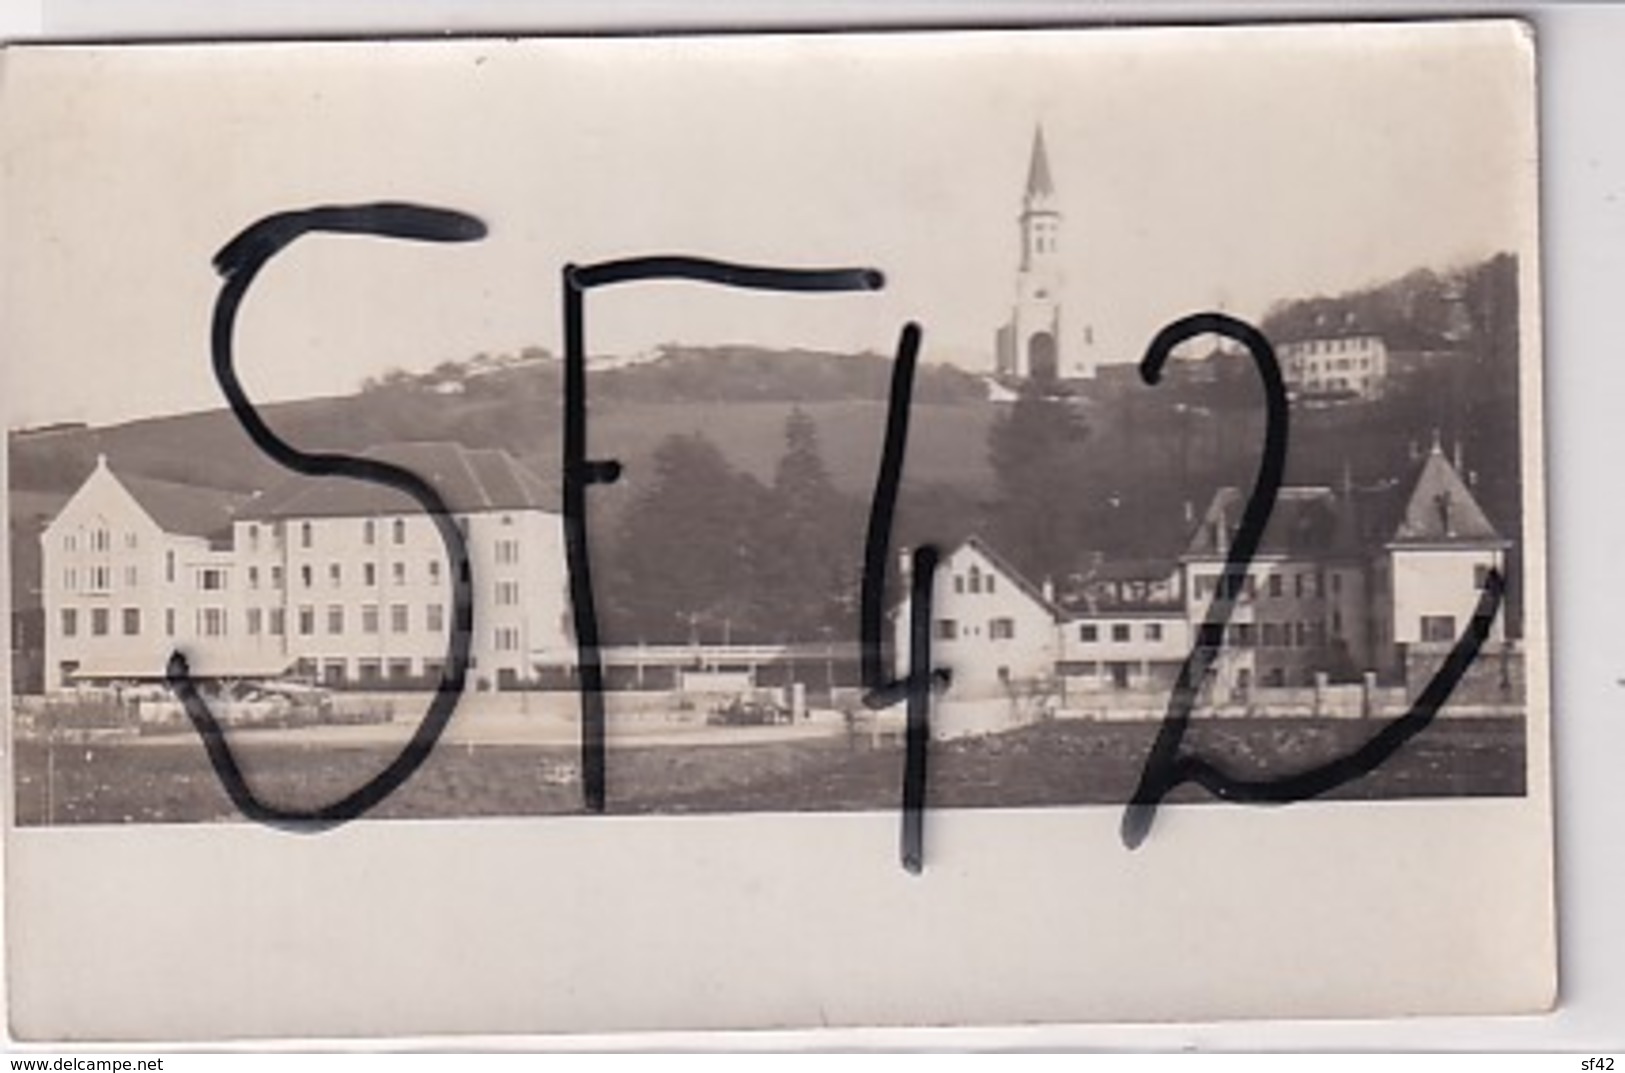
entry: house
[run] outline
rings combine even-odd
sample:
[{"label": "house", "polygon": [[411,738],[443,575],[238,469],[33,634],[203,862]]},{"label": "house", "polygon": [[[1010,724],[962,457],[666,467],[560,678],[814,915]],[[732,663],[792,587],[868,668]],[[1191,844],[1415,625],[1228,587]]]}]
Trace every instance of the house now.
[{"label": "house", "polygon": [[[945,554],[940,561],[932,591],[932,665],[950,669],[955,698],[1000,697],[1053,680],[1058,655],[1056,625],[1060,612],[1049,596],[1033,585],[978,537],[971,536]],[[892,618],[898,677],[907,675],[911,602],[906,596]]]},{"label": "house", "polygon": [[42,603],[44,612],[44,689],[56,692],[82,678],[162,674],[173,648],[225,636],[229,614],[229,580],[234,567],[229,546],[231,514],[242,498],[223,492],[116,472],[102,454],[91,473],[40,534]]},{"label": "house", "polygon": [[1059,623],[1058,673],[1070,702],[1078,693],[1131,690],[1164,690],[1173,686],[1190,649],[1190,633],[1183,600],[1183,573],[1177,560],[1137,560],[1099,561],[1070,585]]},{"label": "house", "polygon": [[[1435,440],[1399,509],[1383,529],[1383,544],[1372,565],[1372,598],[1373,654],[1376,667],[1387,676],[1402,675],[1412,655],[1434,662],[1453,646],[1473,614],[1490,570],[1504,571],[1510,543],[1492,525],[1458,471]],[[1487,639],[1496,643],[1506,638],[1504,615],[1497,615]]]}]

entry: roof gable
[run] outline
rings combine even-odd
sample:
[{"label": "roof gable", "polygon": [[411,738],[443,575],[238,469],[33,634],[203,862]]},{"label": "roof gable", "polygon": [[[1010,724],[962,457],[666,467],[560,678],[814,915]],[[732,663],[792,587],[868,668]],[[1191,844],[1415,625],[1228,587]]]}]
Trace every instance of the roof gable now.
[{"label": "roof gable", "polygon": [[1502,539],[1458,473],[1436,443],[1426,458],[1389,541],[1390,545],[1434,545],[1502,543]]}]

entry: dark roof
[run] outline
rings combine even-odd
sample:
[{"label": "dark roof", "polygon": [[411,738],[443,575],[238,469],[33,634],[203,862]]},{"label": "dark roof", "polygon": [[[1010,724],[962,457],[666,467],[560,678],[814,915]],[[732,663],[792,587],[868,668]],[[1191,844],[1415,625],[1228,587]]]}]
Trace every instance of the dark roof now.
[{"label": "dark roof", "polygon": [[1029,199],[1052,196],[1054,192],[1054,185],[1048,160],[1042,125],[1039,125],[1035,131],[1026,190],[1026,194]]},{"label": "dark roof", "polygon": [[145,476],[121,474],[115,470],[114,475],[150,517],[166,532],[206,537],[218,535],[229,530],[234,512],[248,497],[239,494],[211,488],[183,484]]},{"label": "dark roof", "polygon": [[[1352,552],[1357,549],[1350,513],[1328,487],[1282,487],[1279,492],[1274,510],[1268,521],[1257,552],[1261,556],[1310,557]],[[1227,555],[1239,528],[1246,504],[1245,495],[1232,485],[1218,490],[1191,538],[1185,554],[1187,558],[1222,559]]]},{"label": "dark roof", "polygon": [[1502,543],[1503,539],[1490,522],[1460,476],[1436,443],[1426,457],[1401,513],[1390,531],[1388,543],[1395,546]]},{"label": "dark roof", "polygon": [[[431,485],[442,496],[451,512],[466,514],[492,511],[534,509],[558,510],[558,495],[545,481],[502,449],[471,449],[451,442],[415,442],[382,446],[365,451],[362,457],[390,462],[410,471]],[[421,509],[413,499],[401,492],[372,482],[340,478],[310,478],[296,475],[257,495],[239,513],[245,518],[352,516],[409,512]]]}]

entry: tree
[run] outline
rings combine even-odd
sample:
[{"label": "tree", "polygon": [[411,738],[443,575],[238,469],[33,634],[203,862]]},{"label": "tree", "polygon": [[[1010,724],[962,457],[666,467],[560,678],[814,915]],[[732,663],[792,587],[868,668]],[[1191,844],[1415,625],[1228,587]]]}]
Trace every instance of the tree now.
[{"label": "tree", "polygon": [[1036,580],[1063,577],[1074,568],[1083,540],[1084,505],[1080,477],[1084,460],[1081,448],[1088,430],[1069,399],[1053,397],[1031,386],[991,426],[988,436],[989,461],[995,476],[995,496],[990,520],[993,542],[1027,575]]},{"label": "tree", "polygon": [[747,639],[760,633],[758,524],[767,492],[754,478],[733,469],[717,447],[701,434],[668,436],[653,452],[653,481],[628,506],[617,531],[612,568],[606,571],[606,598],[618,636],[603,638],[609,644],[644,641],[681,642],[697,636],[706,640]]},{"label": "tree", "polygon": [[785,640],[811,640],[831,631],[849,632],[853,625],[849,620],[857,602],[857,579],[862,549],[857,503],[834,488],[821,455],[816,422],[798,406],[788,415],[784,430],[785,448],[777,466],[768,504],[759,576],[766,629]]}]

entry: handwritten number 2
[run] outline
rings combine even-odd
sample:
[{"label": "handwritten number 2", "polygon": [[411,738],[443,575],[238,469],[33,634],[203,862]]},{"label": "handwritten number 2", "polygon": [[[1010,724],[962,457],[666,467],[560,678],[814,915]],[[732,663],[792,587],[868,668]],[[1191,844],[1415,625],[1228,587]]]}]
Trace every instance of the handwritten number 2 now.
[{"label": "handwritten number 2", "polygon": [[1289,410],[1283,378],[1273,349],[1262,333],[1247,323],[1215,312],[1190,315],[1167,326],[1154,338],[1141,362],[1142,379],[1155,386],[1175,346],[1194,337],[1214,332],[1243,344],[1250,354],[1264,386],[1266,407],[1265,443],[1256,479],[1239,529],[1230,548],[1212,600],[1169,699],[1169,706],[1121,824],[1122,842],[1132,850],[1147,837],[1160,802],[1177,786],[1192,781],[1224,800],[1241,803],[1287,803],[1317,796],[1372,771],[1430,724],[1483,646],[1503,601],[1504,579],[1498,570],[1489,571],[1470,623],[1414,703],[1356,751],[1300,773],[1272,779],[1246,780],[1227,775],[1205,759],[1179,751],[1196,698],[1224,642],[1224,633],[1282,484],[1287,451]]}]

